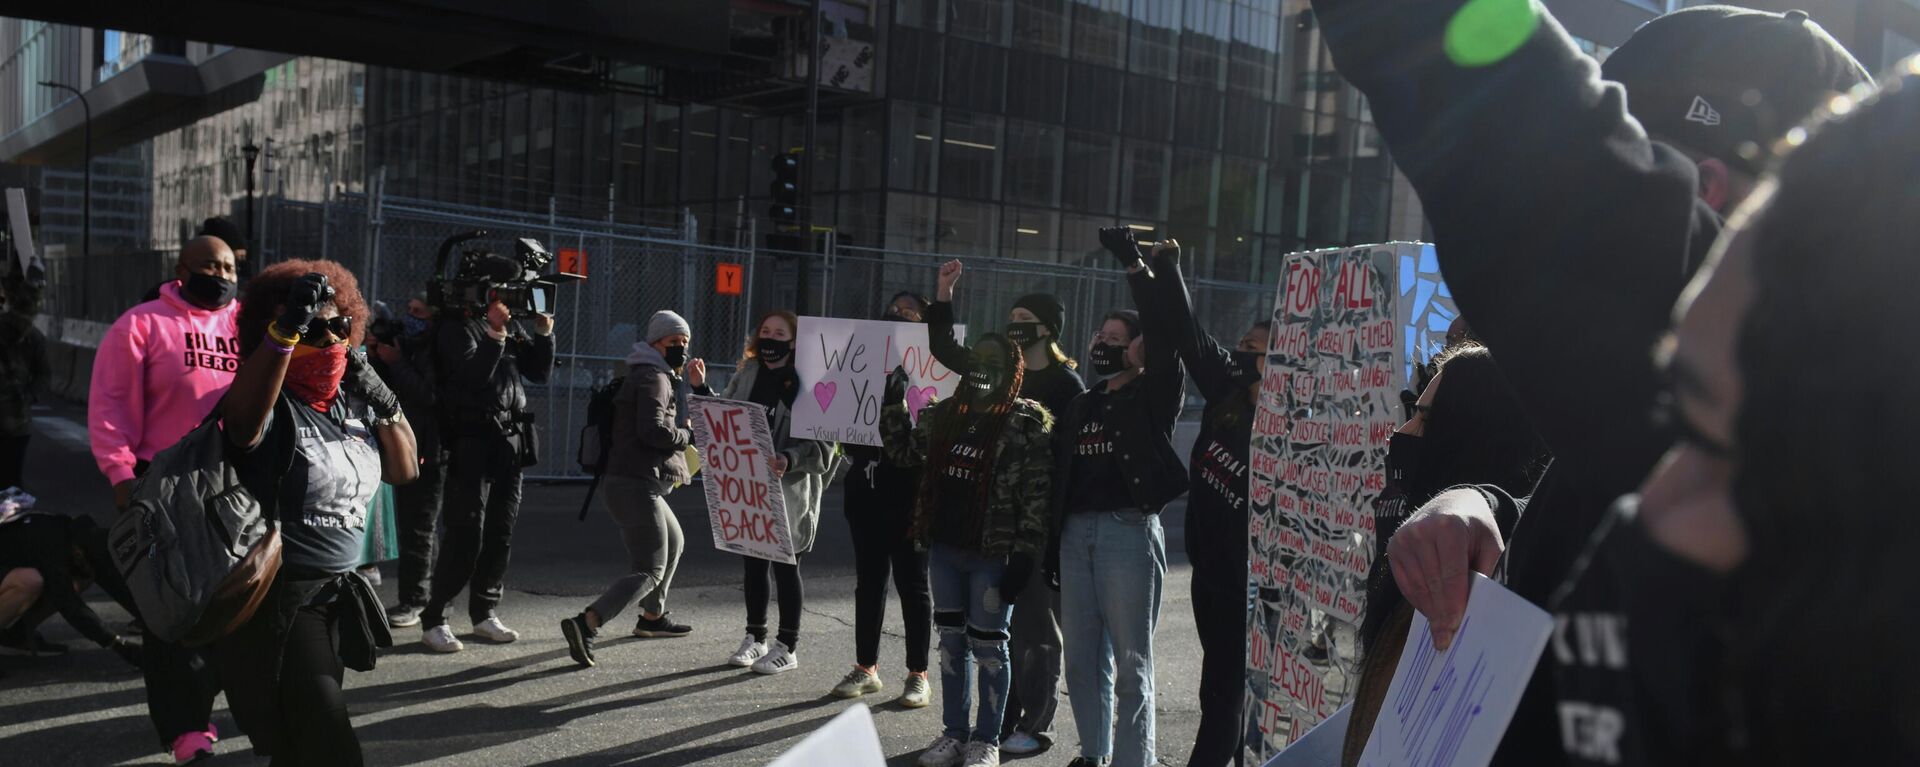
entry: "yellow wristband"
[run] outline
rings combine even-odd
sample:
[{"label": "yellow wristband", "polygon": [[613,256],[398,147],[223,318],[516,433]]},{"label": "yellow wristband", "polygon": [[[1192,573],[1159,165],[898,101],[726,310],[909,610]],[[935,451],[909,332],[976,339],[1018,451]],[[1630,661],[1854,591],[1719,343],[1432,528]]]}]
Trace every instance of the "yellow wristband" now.
[{"label": "yellow wristband", "polygon": [[266,330],[266,334],[268,338],[284,348],[291,348],[298,344],[299,336],[295,334],[283,334],[275,323],[269,323]]}]

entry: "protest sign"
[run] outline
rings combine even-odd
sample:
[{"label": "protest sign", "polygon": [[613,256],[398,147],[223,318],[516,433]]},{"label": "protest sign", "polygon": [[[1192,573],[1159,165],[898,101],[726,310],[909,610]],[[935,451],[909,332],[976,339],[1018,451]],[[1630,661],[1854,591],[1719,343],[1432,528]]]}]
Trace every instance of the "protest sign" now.
[{"label": "protest sign", "polygon": [[[931,400],[952,396],[960,377],[932,358],[926,324],[801,316],[795,343],[795,366],[803,391],[793,408],[791,436],[803,439],[880,446],[878,426],[887,373],[904,365],[909,377],[906,406],[916,420],[921,407]],[[956,336],[964,338],[965,326],[955,326]]]},{"label": "protest sign", "polygon": [[697,396],[689,398],[692,431],[703,459],[704,486],[715,546],[724,551],[791,564],[796,563],[781,483],[771,475],[771,459],[775,454],[771,430],[763,407],[749,402]]},{"label": "protest sign", "polygon": [[1385,460],[1390,437],[1404,419],[1399,396],[1429,342],[1428,326],[1451,322],[1452,305],[1436,272],[1420,273],[1424,244],[1395,243],[1286,255],[1275,297],[1271,337],[1249,452],[1249,564],[1254,602],[1248,627],[1248,708],[1252,715],[1247,740],[1257,760],[1268,759],[1347,703],[1357,679],[1355,629],[1363,611],[1366,578],[1374,556],[1374,501],[1385,486]]},{"label": "protest sign", "polygon": [[1490,763],[1551,633],[1554,621],[1547,613],[1484,576],[1474,573],[1466,612],[1448,650],[1435,651],[1426,617],[1415,612],[1404,647],[1359,762],[1361,766],[1428,765],[1435,767],[1482,767]]},{"label": "protest sign", "polygon": [[821,765],[833,765],[837,767],[886,767],[886,761],[879,736],[868,705],[854,704],[808,736],[767,767],[817,767]]}]

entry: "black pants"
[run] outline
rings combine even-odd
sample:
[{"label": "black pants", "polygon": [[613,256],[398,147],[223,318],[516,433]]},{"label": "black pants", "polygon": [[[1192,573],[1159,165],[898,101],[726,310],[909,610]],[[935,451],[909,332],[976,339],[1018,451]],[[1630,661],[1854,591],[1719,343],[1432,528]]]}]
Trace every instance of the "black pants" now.
[{"label": "black pants", "polygon": [[[179,735],[208,729],[214,702],[221,689],[215,670],[210,666],[207,648],[189,648],[163,640],[149,633],[144,639],[142,661],[149,717],[163,749],[170,749]],[[100,581],[102,587],[133,614],[138,615],[123,580],[116,575],[110,579],[104,575]],[[144,475],[149,463],[140,460],[135,467],[137,475]],[[104,529],[101,536],[88,544],[105,548]]]},{"label": "black pants", "polygon": [[445,610],[463,589],[469,589],[468,613],[475,624],[491,616],[501,600],[512,535],[521,503],[522,475],[516,442],[505,434],[468,434],[453,439],[448,446],[446,466],[446,495],[442,514],[447,531],[432,578],[431,598],[422,617],[423,630],[446,624]]},{"label": "black pants", "polygon": [[305,607],[296,614],[283,653],[279,694],[282,716],[283,745],[270,763],[275,767],[304,765],[350,767],[363,764],[360,744],[350,720],[342,689],[344,668],[338,652],[337,624],[329,607]]},{"label": "black pants", "polygon": [[1201,720],[1187,764],[1191,767],[1219,767],[1240,762],[1243,740],[1246,661],[1246,617],[1248,606],[1248,574],[1244,557],[1195,558],[1192,563],[1191,595],[1197,630],[1203,653],[1199,693]]},{"label": "black pants", "polygon": [[24,467],[30,435],[2,435],[0,439],[0,489],[23,486]]},{"label": "black pants", "polygon": [[849,489],[847,516],[854,547],[857,576],[855,594],[856,661],[863,666],[877,666],[886,606],[889,574],[898,592],[906,636],[906,664],[910,672],[925,672],[928,668],[932,626],[932,602],[929,588],[927,554],[916,550],[907,533],[909,509],[900,507],[878,507],[874,504],[856,505]]},{"label": "black pants", "polygon": [[436,535],[445,487],[444,460],[439,456],[423,456],[424,460],[417,481],[394,487],[399,533],[399,583],[398,598],[400,605],[423,606],[429,601]]},{"label": "black pants", "polygon": [[767,610],[770,580],[778,592],[779,625],[777,639],[791,649],[796,649],[801,620],[804,593],[797,562],[791,565],[753,557],[743,557],[745,573],[745,599],[748,619],[747,632],[764,642],[767,635]]}]

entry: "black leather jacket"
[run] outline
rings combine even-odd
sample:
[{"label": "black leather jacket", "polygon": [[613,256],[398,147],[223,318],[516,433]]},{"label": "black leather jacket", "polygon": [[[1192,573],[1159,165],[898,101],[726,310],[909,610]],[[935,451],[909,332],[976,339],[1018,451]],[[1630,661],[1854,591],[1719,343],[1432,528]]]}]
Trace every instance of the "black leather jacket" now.
[{"label": "black leather jacket", "polygon": [[[1140,312],[1147,357],[1145,373],[1123,388],[1112,391],[1101,406],[1090,391],[1075,398],[1054,429],[1055,476],[1053,514],[1057,529],[1070,505],[1074,437],[1091,418],[1095,407],[1103,407],[1102,417],[1112,435],[1122,476],[1115,479],[1124,483],[1136,507],[1144,513],[1156,513],[1188,490],[1187,470],[1173,443],[1173,430],[1184,403],[1185,370],[1178,356],[1177,346],[1168,334],[1147,272],[1130,274],[1128,280]],[[1107,386],[1106,381],[1093,385],[1099,390]]]},{"label": "black leather jacket", "polygon": [[531,337],[513,330],[503,342],[490,337],[484,318],[443,319],[438,329],[436,362],[440,378],[440,402],[442,420],[451,426],[477,421],[489,420],[528,410],[528,398],[522,378],[537,384],[546,382],[554,364],[554,347],[551,335]]}]

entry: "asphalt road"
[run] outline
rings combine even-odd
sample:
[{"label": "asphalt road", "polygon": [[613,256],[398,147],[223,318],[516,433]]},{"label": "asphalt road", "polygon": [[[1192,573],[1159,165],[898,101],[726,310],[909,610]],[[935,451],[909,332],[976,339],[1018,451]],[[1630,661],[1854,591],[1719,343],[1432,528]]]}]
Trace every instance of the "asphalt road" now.
[{"label": "asphalt road", "polygon": [[[557,622],[585,607],[610,580],[624,573],[625,556],[612,521],[597,507],[584,524],[574,520],[586,488],[578,485],[530,485],[518,528],[502,617],[523,636],[511,645],[488,645],[466,635],[467,651],[451,656],[433,655],[420,644],[418,629],[400,630],[372,673],[348,673],[345,687],[354,722],[370,765],[628,765],[659,767],[764,765],[850,704],[827,695],[853,661],[853,556],[837,491],[830,493],[817,547],[802,563],[807,599],[797,671],[767,678],[724,665],[744,626],[739,557],[715,551],[698,489],[673,496],[689,544],[670,597],[673,616],[696,628],[688,638],[639,640],[604,631],[597,668],[580,670],[570,661]],[[141,678],[113,655],[90,645],[56,617],[43,626],[48,639],[71,644],[75,652],[57,658],[0,658],[0,763],[14,765],[167,765],[147,721]],[[1183,508],[1165,515],[1170,560],[1156,645],[1159,754],[1170,765],[1183,764],[1197,723],[1198,643],[1194,632],[1181,534]],[[44,510],[108,517],[110,492],[86,453],[83,412],[63,405],[39,415],[27,473]],[[905,674],[896,604],[890,608],[881,664],[887,690],[863,700],[872,707],[890,765],[908,765],[941,728],[936,675],[935,706],[912,712],[891,703]],[[1010,764],[1063,765],[1077,754],[1077,738],[1063,687],[1055,748]],[[227,737],[214,764],[259,764],[219,701],[214,721]],[[114,625],[127,615],[95,591],[95,606]],[[382,596],[394,594],[392,564]]]}]

